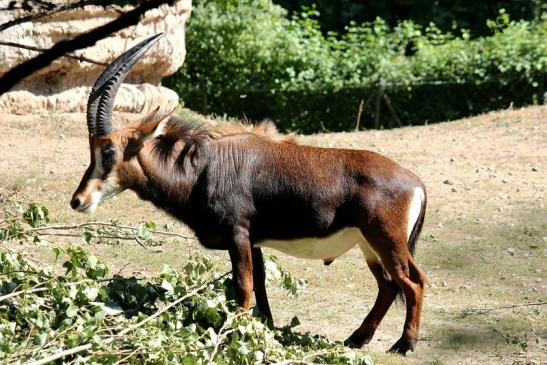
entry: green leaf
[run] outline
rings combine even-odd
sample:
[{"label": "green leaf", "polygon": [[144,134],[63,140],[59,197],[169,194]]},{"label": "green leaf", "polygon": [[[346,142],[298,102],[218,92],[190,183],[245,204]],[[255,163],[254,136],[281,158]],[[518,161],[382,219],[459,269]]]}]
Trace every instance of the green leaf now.
[{"label": "green leaf", "polygon": [[147,221],[149,222],[145,222],[145,225],[147,229],[152,230],[156,230],[156,223],[152,221]]},{"label": "green leaf", "polygon": [[28,224],[35,228],[45,223],[49,222],[49,210],[44,206],[40,204],[36,203],[31,203],[23,215],[23,217]]},{"label": "green leaf", "polygon": [[374,365],[374,362],[371,356],[369,355],[364,355],[361,361],[361,365]]},{"label": "green leaf", "polygon": [[172,284],[169,282],[165,280],[163,280],[160,286],[164,289],[169,293],[173,293],[174,292],[174,288]]},{"label": "green leaf", "polygon": [[71,304],[66,310],[66,316],[70,318],[75,317],[78,312],[78,307],[73,304]]},{"label": "green leaf", "polygon": [[98,260],[96,256],[92,255],[91,255],[87,257],[87,267],[92,269],[96,268]]},{"label": "green leaf", "polygon": [[54,258],[54,262],[57,262],[60,255],[60,254],[65,252],[62,248],[56,247],[54,249],[53,247]]},{"label": "green leaf", "polygon": [[80,236],[83,241],[88,244],[92,241],[91,240],[94,236],[91,232],[87,231],[84,231]]},{"label": "green leaf", "polygon": [[84,294],[88,300],[88,301],[92,301],[96,299],[98,295],[99,292],[97,288],[93,287],[89,287],[85,289],[84,290],[83,292]]}]

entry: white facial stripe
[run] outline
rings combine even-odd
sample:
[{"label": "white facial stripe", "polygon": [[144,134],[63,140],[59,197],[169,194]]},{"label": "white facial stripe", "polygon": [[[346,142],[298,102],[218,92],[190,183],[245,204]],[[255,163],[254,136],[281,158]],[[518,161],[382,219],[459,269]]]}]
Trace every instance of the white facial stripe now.
[{"label": "white facial stripe", "polygon": [[92,176],[93,179],[98,179],[103,176],[104,171],[102,161],[102,155],[101,148],[96,148],[94,152],[95,160],[95,164]]},{"label": "white facial stripe", "polygon": [[413,195],[408,209],[407,218],[408,218],[407,229],[407,242],[409,238],[420,214],[422,207],[425,195],[423,189],[418,187],[414,189]]},{"label": "white facial stripe", "polygon": [[107,179],[102,182],[102,184],[89,184],[86,188],[83,195],[86,196],[90,196],[90,201],[82,206],[82,209],[78,211],[85,213],[93,213],[97,207],[99,203],[112,197],[118,194],[122,191],[118,186],[116,180],[116,176],[112,173],[110,173]]},{"label": "white facial stripe", "polygon": [[83,213],[93,213],[96,209],[99,203],[112,197],[120,193],[121,191],[118,185],[117,176],[115,170],[109,172],[105,180],[102,180],[104,173],[104,169],[102,163],[102,155],[101,148],[96,148],[94,151],[95,163],[94,168],[85,188],[81,194],[79,195],[82,202],[83,202],[81,206],[78,210]]},{"label": "white facial stripe", "polygon": [[96,209],[98,205],[98,204],[101,200],[102,195],[101,191],[97,190],[91,194],[91,201],[89,205],[87,205],[85,209],[80,212],[82,212],[88,214],[92,214]]}]

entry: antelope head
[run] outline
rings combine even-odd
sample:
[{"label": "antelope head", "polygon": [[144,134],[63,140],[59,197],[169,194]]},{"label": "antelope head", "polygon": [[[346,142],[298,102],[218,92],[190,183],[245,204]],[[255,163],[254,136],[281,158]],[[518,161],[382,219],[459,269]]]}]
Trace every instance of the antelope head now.
[{"label": "antelope head", "polygon": [[144,140],[154,135],[162,118],[145,118],[143,122],[134,124],[118,130],[112,131],[112,112],[116,94],[125,77],[146,51],[152,47],[164,34],[160,33],[141,42],[130,49],[113,61],[98,78],[91,91],[87,106],[87,123],[89,135],[90,157],[90,163],[78,187],[72,197],[70,204],[73,209],[85,213],[93,213],[99,203],[120,193],[128,187],[125,176],[131,175],[131,170],[134,166],[137,155]]}]

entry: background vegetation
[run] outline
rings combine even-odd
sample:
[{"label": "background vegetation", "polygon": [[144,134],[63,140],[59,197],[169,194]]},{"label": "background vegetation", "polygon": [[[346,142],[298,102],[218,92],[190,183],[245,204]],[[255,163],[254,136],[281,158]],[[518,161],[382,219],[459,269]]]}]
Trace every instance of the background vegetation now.
[{"label": "background vegetation", "polygon": [[[307,133],[325,130],[338,131],[359,128],[395,127],[404,124],[421,124],[451,119],[499,108],[543,102],[545,90],[544,82],[547,63],[547,21],[541,14],[542,2],[531,13],[525,2],[511,2],[508,7],[517,17],[530,19],[513,20],[500,2],[488,12],[479,12],[479,5],[472,6],[462,15],[452,6],[432,7],[429,13],[408,5],[415,20],[394,17],[369,19],[374,12],[381,16],[392,13],[389,7],[373,6],[365,14],[357,2],[345,1],[348,7],[328,5],[326,1],[291,13],[269,0],[225,0],[203,1],[194,1],[194,11],[187,30],[187,60],[177,74],[166,81],[169,86],[176,89],[187,106],[201,112],[248,118],[252,120],[271,118],[284,130],[296,130]],[[291,10],[308,2],[290,2]],[[333,23],[342,8],[349,12]],[[428,13],[439,25],[425,20]],[[486,20],[495,9],[493,20]],[[342,27],[339,20],[350,21]]]}]

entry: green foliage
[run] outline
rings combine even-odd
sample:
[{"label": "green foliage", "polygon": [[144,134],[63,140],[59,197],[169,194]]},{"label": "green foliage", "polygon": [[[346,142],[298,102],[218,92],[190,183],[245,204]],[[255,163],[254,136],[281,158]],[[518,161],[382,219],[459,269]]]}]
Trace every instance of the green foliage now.
[{"label": "green foliage", "polygon": [[92,243],[118,243],[122,240],[135,240],[143,247],[160,245],[165,241],[157,239],[155,235],[167,235],[187,239],[192,238],[168,232],[172,230],[172,225],[165,225],[165,231],[157,230],[156,222],[142,222],[137,227],[125,226],[114,220],[107,222],[92,222],[67,226],[51,226],[44,224],[50,222],[48,208],[38,203],[29,203],[25,211],[19,202],[11,201],[1,207],[10,218],[0,221],[0,241],[13,239],[40,242],[46,236],[67,236],[80,237],[82,241],[88,244]]},{"label": "green foliage", "polygon": [[24,230],[19,221],[15,220],[6,220],[4,227],[0,228],[0,241],[4,240],[15,239],[19,239],[23,237],[24,231]]},{"label": "green foliage", "polygon": [[[147,280],[116,276],[110,279],[104,278],[109,269],[99,260],[78,247],[65,250],[55,249],[55,255],[66,257],[64,265],[68,275],[54,276],[50,268],[38,268],[28,262],[23,255],[0,252],[0,361],[7,363],[33,361],[80,345],[91,344],[89,349],[63,358],[62,363],[76,361],[81,364],[113,364],[119,361],[135,364],[177,363],[186,364],[204,364],[213,361],[217,364],[263,364],[287,360],[334,364],[371,364],[370,356],[361,357],[352,351],[323,337],[294,332],[291,327],[299,323],[295,318],[289,327],[271,329],[259,318],[242,313],[236,305],[231,290],[231,279],[206,257],[197,257],[188,261],[181,274],[167,265],[158,276]],[[166,312],[152,315],[181,296],[186,299]],[[122,331],[124,336],[115,336]]]},{"label": "green foliage", "polygon": [[[19,202],[15,201],[10,201],[1,207],[3,208],[5,215],[11,217],[0,222],[0,241],[14,239],[22,239],[26,238],[38,241],[37,235],[35,229],[50,221],[48,208],[41,204],[37,203],[29,203],[25,211]],[[25,223],[29,225],[33,229],[25,229]]]},{"label": "green foliage", "polygon": [[[507,13],[502,10],[498,18],[489,22],[492,36],[474,39],[466,29],[445,33],[433,24],[422,26],[406,20],[393,27],[380,19],[361,24],[351,23],[342,34],[321,32],[317,14],[316,8],[306,8],[289,19],[285,10],[267,0],[216,0],[196,2],[187,30],[187,60],[177,74],[166,81],[169,86],[175,88],[188,107],[206,112],[259,119],[272,118],[282,129],[309,132],[321,130],[348,130],[354,127],[360,101],[372,100],[381,86],[390,99],[396,113],[405,124],[420,124],[478,112],[492,108],[507,107],[511,101],[518,105],[543,100],[543,81],[547,67],[547,20],[534,21],[511,21]],[[372,127],[373,103],[365,105],[363,126]],[[390,118],[382,118],[381,125],[388,127],[395,125]],[[460,90],[455,98],[453,89]]]},{"label": "green foliage", "polygon": [[272,0],[276,3],[293,12],[299,12],[302,6],[310,6],[315,3],[321,13],[319,20],[323,31],[335,31],[342,32],[345,26],[352,21],[359,23],[371,21],[378,17],[384,19],[391,25],[395,25],[402,20],[411,20],[417,24],[426,25],[433,20],[444,31],[450,31],[456,28],[463,28],[470,29],[473,35],[489,35],[489,30],[486,24],[487,19],[494,18],[500,9],[504,9],[516,19],[533,19],[547,9],[547,3],[543,0],[520,0],[514,1],[506,0],[486,1],[464,0],[452,1],[406,0],[379,1],[375,0],[340,0],[336,1],[314,0]]},{"label": "green foliage", "polygon": [[300,292],[307,287],[307,282],[302,278],[297,278],[293,276],[288,272],[280,265],[277,257],[272,255],[265,257],[265,263],[266,282],[278,282],[282,288],[286,290],[290,294],[296,298]]},{"label": "green foliage", "polygon": [[49,222],[49,213],[48,208],[40,204],[35,203],[31,203],[26,211],[23,215],[23,217],[28,224],[35,228],[45,223]]},{"label": "green foliage", "polygon": [[[179,271],[165,264],[160,274],[150,278],[124,277],[120,275],[108,276],[109,270],[105,263],[79,246],[52,249],[56,260],[62,259],[63,274],[59,275],[52,268],[30,263],[23,254],[6,252],[0,245],[0,363],[24,363],[42,359],[83,345],[85,349],[62,358],[56,363],[102,364],[128,363],[135,364],[268,364],[278,362],[306,362],[336,364],[371,364],[371,357],[363,357],[337,343],[330,342],[326,338],[292,331],[300,322],[294,317],[289,326],[282,328],[271,328],[264,318],[245,313],[237,306],[230,273],[225,273],[210,259],[204,256],[191,257]],[[49,215],[48,208],[31,202],[26,209],[11,201],[1,206],[11,218],[0,222],[2,240],[39,239],[45,231],[66,229],[61,226],[43,226]],[[117,222],[105,223],[92,222],[67,227],[71,229],[82,229],[94,236],[127,234],[149,242],[155,241],[154,235],[161,234],[154,222],[145,222],[134,228],[121,225]],[[276,282],[291,295],[295,295],[307,285],[304,280],[293,276],[281,267],[275,257],[266,257],[267,282]],[[24,229],[25,223],[36,228]]]}]

